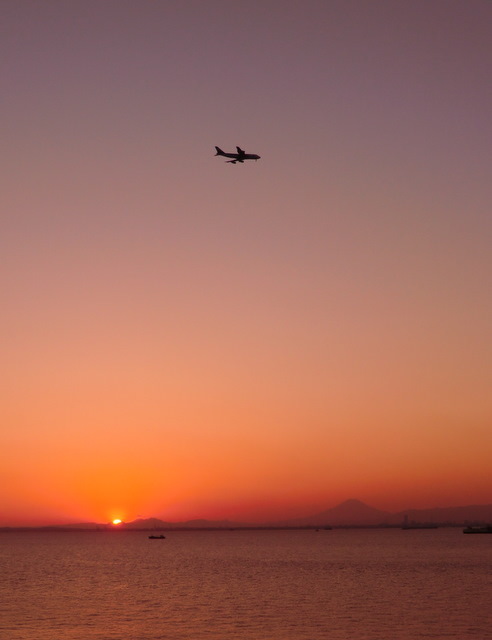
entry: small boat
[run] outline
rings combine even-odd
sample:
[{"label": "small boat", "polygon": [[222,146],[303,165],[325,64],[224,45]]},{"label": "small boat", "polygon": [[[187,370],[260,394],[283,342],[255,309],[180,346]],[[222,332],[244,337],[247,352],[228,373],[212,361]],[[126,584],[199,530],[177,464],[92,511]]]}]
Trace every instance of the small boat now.
[{"label": "small boat", "polygon": [[147,537],[150,539],[165,539],[165,536],[163,535],[158,535],[160,536],[155,535],[151,535]]},{"label": "small boat", "polygon": [[463,533],[468,534],[485,534],[487,533],[492,534],[492,525],[487,525],[485,526],[469,526],[463,529]]}]

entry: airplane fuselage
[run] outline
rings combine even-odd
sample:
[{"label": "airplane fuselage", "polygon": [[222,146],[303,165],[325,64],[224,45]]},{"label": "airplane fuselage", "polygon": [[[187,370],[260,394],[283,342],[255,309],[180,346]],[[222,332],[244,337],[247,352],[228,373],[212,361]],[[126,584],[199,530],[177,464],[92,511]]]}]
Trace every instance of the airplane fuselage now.
[{"label": "airplane fuselage", "polygon": [[242,163],[246,160],[256,160],[260,159],[260,156],[256,154],[248,154],[238,147],[237,148],[237,153],[230,153],[222,151],[219,147],[216,146],[216,156],[219,155],[228,158],[232,158],[228,162],[235,164],[236,162]]},{"label": "airplane fuselage", "polygon": [[260,156],[255,154],[245,154],[239,155],[241,154],[227,153],[222,154],[226,157],[235,159],[238,161],[248,160],[249,159],[253,160],[257,160],[261,157]]}]

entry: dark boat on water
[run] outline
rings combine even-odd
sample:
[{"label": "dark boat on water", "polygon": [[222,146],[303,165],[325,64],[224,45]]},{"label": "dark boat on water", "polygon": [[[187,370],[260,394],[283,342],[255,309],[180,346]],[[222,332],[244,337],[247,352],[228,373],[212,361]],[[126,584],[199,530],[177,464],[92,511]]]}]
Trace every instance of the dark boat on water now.
[{"label": "dark boat on water", "polygon": [[468,534],[485,534],[487,533],[492,534],[492,525],[487,525],[485,526],[469,526],[463,529],[463,533]]},{"label": "dark boat on water", "polygon": [[163,535],[158,535],[160,536],[155,535],[151,535],[147,537],[150,539],[165,539],[165,536]]}]

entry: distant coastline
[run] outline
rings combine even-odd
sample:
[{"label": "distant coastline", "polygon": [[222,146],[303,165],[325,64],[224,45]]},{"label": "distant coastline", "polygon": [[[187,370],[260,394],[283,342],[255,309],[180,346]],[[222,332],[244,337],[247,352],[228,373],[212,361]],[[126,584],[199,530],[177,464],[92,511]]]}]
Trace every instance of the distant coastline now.
[{"label": "distant coastline", "polygon": [[260,523],[248,523],[223,520],[218,521],[203,519],[199,519],[180,522],[170,522],[155,518],[139,519],[129,522],[123,522],[119,524],[90,522],[69,524],[34,526],[1,526],[0,532],[86,532],[90,533],[97,532],[140,531],[144,532],[167,531],[283,530],[316,530],[360,528],[372,529],[380,528],[428,529],[438,527],[489,526],[492,522],[492,504],[426,509],[410,509],[396,513],[392,513],[376,509],[356,499],[352,499],[308,517]]}]

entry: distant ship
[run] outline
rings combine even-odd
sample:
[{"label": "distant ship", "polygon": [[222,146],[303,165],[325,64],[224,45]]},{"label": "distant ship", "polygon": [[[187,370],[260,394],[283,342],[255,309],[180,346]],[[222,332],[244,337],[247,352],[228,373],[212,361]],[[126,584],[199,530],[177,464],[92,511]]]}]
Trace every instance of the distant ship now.
[{"label": "distant ship", "polygon": [[165,536],[163,535],[158,535],[160,536],[155,535],[151,535],[147,537],[150,539],[165,539]]},{"label": "distant ship", "polygon": [[485,526],[469,526],[463,529],[463,533],[468,534],[477,534],[488,533],[492,534],[492,525],[487,525]]}]

